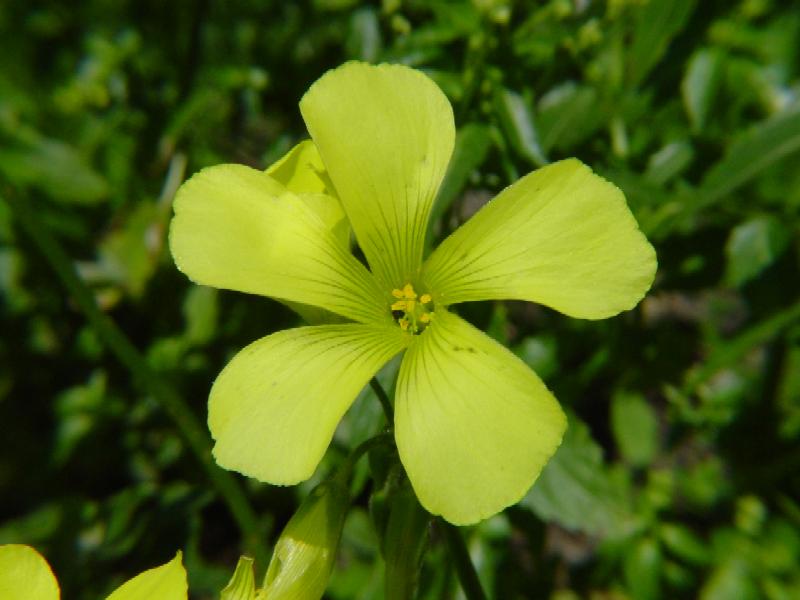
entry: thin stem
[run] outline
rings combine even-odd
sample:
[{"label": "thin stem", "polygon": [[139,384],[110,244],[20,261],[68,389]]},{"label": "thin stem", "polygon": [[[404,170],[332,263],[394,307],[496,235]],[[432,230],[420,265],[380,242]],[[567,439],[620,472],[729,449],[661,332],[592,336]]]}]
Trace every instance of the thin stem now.
[{"label": "thin stem", "polygon": [[454,564],[459,581],[467,600],[486,600],[486,596],[482,588],[476,571],[472,563],[465,544],[460,532],[458,528],[440,519],[439,518],[438,522],[443,532],[446,543]]},{"label": "thin stem", "polygon": [[355,465],[361,457],[373,448],[382,444],[387,444],[391,443],[392,437],[386,432],[382,432],[366,440],[360,444],[351,452],[338,472],[336,476],[347,482]]},{"label": "thin stem", "polygon": [[370,381],[370,385],[375,393],[382,406],[385,416],[390,427],[393,425],[393,411],[391,403],[387,394],[375,376]]},{"label": "thin stem", "polygon": [[131,373],[135,382],[144,390],[156,398],[174,422],[229,509],[241,532],[246,547],[259,559],[266,561],[269,555],[261,539],[257,516],[239,483],[230,473],[219,468],[211,456],[209,439],[204,427],[179,394],[153,371],[142,355],[115,322],[99,308],[92,292],[79,277],[72,262],[59,243],[42,222],[26,201],[19,198],[7,186],[3,186],[3,198],[11,208],[14,215],[48,262],[88,321],[105,344],[117,358]]}]

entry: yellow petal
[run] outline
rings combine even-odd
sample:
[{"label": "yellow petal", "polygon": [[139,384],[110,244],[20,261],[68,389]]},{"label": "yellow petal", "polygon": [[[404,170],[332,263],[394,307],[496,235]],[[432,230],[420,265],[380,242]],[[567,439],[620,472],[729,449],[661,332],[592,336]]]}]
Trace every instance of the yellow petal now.
[{"label": "yellow petal", "polygon": [[310,139],[297,144],[285,155],[266,170],[267,174],[280,183],[289,191],[297,195],[323,222],[345,248],[349,248],[350,240],[350,225],[314,143]]},{"label": "yellow petal", "polygon": [[372,65],[351,62],[327,73],[313,85],[301,100],[300,109],[372,270],[386,288],[391,289],[405,284],[416,276],[421,263],[426,228],[433,201],[443,177],[452,152],[455,136],[452,109],[447,99],[434,82],[420,72],[400,65]]},{"label": "yellow petal", "polygon": [[306,327],[282,331],[256,341],[237,354],[218,377],[212,389],[209,402],[209,427],[216,443],[213,452],[219,465],[266,482],[282,485],[295,484],[310,477],[327,449],[339,420],[367,382],[389,359],[403,349],[407,339],[394,324],[383,327],[355,324]]},{"label": "yellow petal", "polygon": [[143,572],[125,583],[105,599],[107,600],[185,600],[189,597],[185,570],[182,564],[182,554],[179,550],[174,559],[163,565]]},{"label": "yellow petal", "polygon": [[374,278],[335,238],[326,225],[308,205],[265,173],[240,165],[221,165],[202,170],[181,187],[175,200],[175,213],[170,232],[170,247],[177,266],[193,280],[200,284],[258,294],[320,307],[360,322],[388,321],[390,316]]},{"label": "yellow petal", "polygon": [[537,376],[511,352],[460,318],[444,310],[437,310],[436,318],[408,349],[401,366],[397,387],[395,413],[395,435],[401,460],[421,504],[430,512],[458,525],[471,524],[495,514],[523,497],[559,445],[566,426],[566,418],[556,400]]},{"label": "yellow petal", "polygon": [[32,548],[25,545],[9,544],[0,546],[0,599],[5,600],[58,600],[60,596],[60,590],[56,579],[46,560]]},{"label": "yellow petal", "polygon": [[305,140],[296,145],[280,159],[266,169],[266,173],[290,191],[297,194],[305,193],[335,195],[324,165],[315,145],[311,140]]},{"label": "yellow petal", "polygon": [[424,281],[440,303],[447,304],[484,299],[519,299],[541,303],[573,317],[592,319],[607,318],[636,305],[652,284],[656,268],[655,251],[639,229],[620,190],[574,158],[540,168],[504,190],[465,224],[444,241],[430,257],[424,268]]}]

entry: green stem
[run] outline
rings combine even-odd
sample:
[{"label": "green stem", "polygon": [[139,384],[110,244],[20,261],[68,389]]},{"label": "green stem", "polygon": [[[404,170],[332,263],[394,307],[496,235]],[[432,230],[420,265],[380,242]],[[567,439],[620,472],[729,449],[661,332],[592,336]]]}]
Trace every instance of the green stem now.
[{"label": "green stem", "polygon": [[464,541],[458,528],[440,519],[438,522],[443,532],[446,543],[454,564],[459,581],[465,596],[469,600],[486,600],[486,596],[482,588],[476,571],[472,563]]},{"label": "green stem", "polygon": [[[452,557],[461,586],[467,600],[486,600],[486,598],[462,537],[457,527],[439,519],[439,524],[444,534],[448,549]],[[383,433],[367,440],[354,450],[348,458],[347,467],[351,469],[360,456],[379,443],[384,443],[388,434]],[[393,412],[388,396],[378,380],[373,377],[370,383],[382,405],[389,424],[393,423]]]},{"label": "green stem", "polygon": [[391,443],[391,437],[389,433],[383,432],[372,437],[359,444],[349,455],[342,466],[338,471],[336,476],[345,482],[349,481],[352,471],[355,465],[361,457],[373,448],[380,445]]},{"label": "green stem", "polygon": [[206,430],[178,393],[155,373],[138,350],[113,320],[100,309],[92,292],[79,277],[72,262],[59,243],[42,222],[26,201],[16,196],[7,186],[3,186],[3,198],[11,208],[14,215],[48,262],[88,321],[105,344],[123,365],[129,370],[137,384],[144,390],[156,398],[174,422],[229,509],[242,534],[246,548],[260,560],[266,561],[269,555],[261,539],[257,516],[239,483],[232,474],[219,468],[211,456],[210,445]]},{"label": "green stem", "polygon": [[370,385],[375,393],[382,406],[385,416],[390,427],[393,425],[393,409],[389,397],[376,377],[373,377],[370,381]]}]

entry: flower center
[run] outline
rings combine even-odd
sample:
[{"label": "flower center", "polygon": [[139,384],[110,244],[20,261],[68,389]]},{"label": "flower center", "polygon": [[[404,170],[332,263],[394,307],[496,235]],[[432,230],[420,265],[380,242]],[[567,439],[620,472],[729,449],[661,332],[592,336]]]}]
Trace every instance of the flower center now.
[{"label": "flower center", "polygon": [[432,298],[429,293],[424,293],[418,296],[411,283],[407,283],[402,289],[394,289],[391,293],[396,300],[391,305],[392,316],[402,330],[417,335],[423,332],[435,316]]}]

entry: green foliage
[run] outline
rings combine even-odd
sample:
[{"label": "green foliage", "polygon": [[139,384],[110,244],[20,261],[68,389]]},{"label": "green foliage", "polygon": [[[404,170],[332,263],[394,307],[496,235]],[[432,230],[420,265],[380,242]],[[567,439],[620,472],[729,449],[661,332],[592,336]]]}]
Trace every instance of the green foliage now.
[{"label": "green foliage", "polygon": [[[182,547],[194,597],[215,598],[230,579],[239,555],[259,541],[269,547],[309,491],[386,422],[373,390],[367,388],[345,418],[315,479],[293,490],[240,481],[258,518],[250,531],[217,480],[166,398],[182,399],[191,418],[203,424],[210,383],[233,353],[254,339],[299,322],[278,302],[194,287],[175,269],[165,244],[174,191],[186,177],[204,166],[230,161],[265,167],[306,135],[296,105],[302,93],[326,70],[348,59],[403,62],[425,70],[452,99],[459,129],[454,157],[436,205],[429,242],[440,240],[518,176],[548,162],[575,155],[623,189],[634,213],[659,253],[656,287],[636,310],[606,322],[570,320],[541,307],[517,303],[465,305],[461,314],[508,345],[540,374],[572,416],[562,447],[521,504],[462,533],[490,597],[791,598],[800,596],[800,90],[800,11],[795,3],[766,0],[711,2],[652,0],[434,0],[276,2],[66,3],[9,1],[0,7],[0,343],[0,543],[32,543],[51,561],[66,598],[98,598],[138,572],[167,561]],[[444,533],[419,513],[390,451],[379,445],[354,466],[348,515],[328,596],[335,599],[384,597],[384,572],[416,578],[420,598],[455,598],[458,584]],[[83,284],[138,354],[122,361],[97,319],[87,322],[80,299],[67,292],[16,210],[6,201],[13,195],[66,251]],[[378,377],[391,390],[396,363]],[[268,562],[262,555],[256,562],[258,583]]]}]

